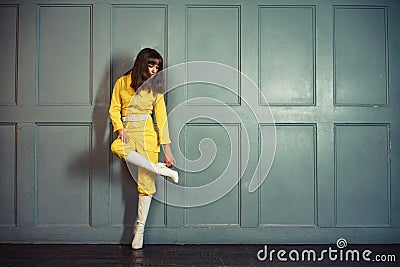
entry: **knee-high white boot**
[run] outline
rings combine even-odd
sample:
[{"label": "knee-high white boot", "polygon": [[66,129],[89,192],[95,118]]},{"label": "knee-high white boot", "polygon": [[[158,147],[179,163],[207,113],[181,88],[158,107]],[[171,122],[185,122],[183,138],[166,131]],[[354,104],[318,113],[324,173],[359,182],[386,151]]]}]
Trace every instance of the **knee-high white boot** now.
[{"label": "knee-high white boot", "polygon": [[140,193],[139,197],[138,206],[138,215],[135,230],[134,238],[132,242],[132,249],[141,249],[143,246],[143,242],[144,230],[149,210],[151,202],[152,196],[150,195],[141,195]]},{"label": "knee-high white boot", "polygon": [[171,178],[173,182],[178,183],[179,179],[178,174],[179,173],[169,168],[163,163],[153,163],[138,153],[134,151],[131,151],[127,157],[126,160],[127,162],[143,168],[149,171],[163,176],[167,176]]}]

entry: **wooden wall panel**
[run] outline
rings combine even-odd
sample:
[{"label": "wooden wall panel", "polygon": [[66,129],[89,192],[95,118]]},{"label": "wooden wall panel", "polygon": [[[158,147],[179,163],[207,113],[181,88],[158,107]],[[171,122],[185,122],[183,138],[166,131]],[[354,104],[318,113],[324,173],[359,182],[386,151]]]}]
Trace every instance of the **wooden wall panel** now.
[{"label": "wooden wall panel", "polygon": [[39,5],[37,12],[38,19],[37,32],[37,55],[38,59],[37,66],[37,103],[47,105],[90,105],[92,102],[92,33],[92,7],[89,5],[59,5],[55,6],[47,5]]},{"label": "wooden wall panel", "polygon": [[[241,11],[240,6],[213,6],[202,6],[188,5],[186,9],[186,61],[210,61],[224,64],[234,68],[240,71],[241,67]],[[219,100],[230,105],[240,104],[240,80],[238,74],[237,78],[237,85],[233,88],[229,88],[231,91],[221,86],[208,84],[207,83],[191,84],[187,86],[187,99],[193,99],[199,97],[208,97]],[[198,100],[195,104],[210,104],[205,100]],[[197,75],[188,72],[188,80]]]},{"label": "wooden wall panel", "polygon": [[[311,105],[315,104],[315,10],[314,6],[263,6],[258,9],[259,15],[259,73],[259,84],[261,91],[265,96],[270,105]],[[266,104],[264,100],[260,99],[261,104]]]},{"label": "wooden wall panel", "polygon": [[19,9],[18,5],[0,5],[0,34],[1,38],[0,47],[1,52],[0,57],[1,64],[0,71],[0,105],[16,105],[17,81],[17,72],[18,50],[18,31]]},{"label": "wooden wall panel", "polygon": [[91,223],[91,190],[92,179],[91,172],[91,126],[82,124],[56,123],[38,124],[36,130],[36,158],[35,199],[35,220],[38,225],[85,225],[89,226]]},{"label": "wooden wall panel", "polygon": [[167,16],[168,11],[167,6],[163,5],[111,5],[111,34],[112,70],[113,75],[111,80],[114,82],[122,75],[132,67],[136,56],[139,51],[144,48],[149,47],[156,49],[163,57],[166,62],[168,58],[166,53],[167,45]]},{"label": "wooden wall panel", "polygon": [[16,213],[17,185],[16,166],[17,162],[16,151],[17,137],[16,126],[12,124],[0,124],[0,146],[2,151],[0,154],[0,210],[1,208],[0,217],[0,225],[4,225],[15,226],[17,218],[16,217]]},{"label": "wooden wall panel", "polygon": [[336,185],[335,189],[336,203],[336,224],[340,226],[390,226],[391,203],[390,188],[391,183],[390,174],[390,166],[389,129],[388,125],[379,125],[374,124],[360,125],[355,124],[345,125],[338,124],[335,128],[335,175]]},{"label": "wooden wall panel", "polygon": [[[116,80],[133,66],[134,59],[139,51],[144,48],[149,47],[156,49],[163,56],[166,66],[168,61],[167,48],[167,19],[168,11],[167,6],[163,5],[111,5],[111,42],[112,70],[111,68],[113,86]],[[137,196],[136,183],[133,179],[125,163],[113,155],[112,160],[112,168],[110,184],[111,192],[110,197],[111,209],[110,225],[126,228],[133,226],[137,216]],[[147,224],[150,227],[157,227],[165,225],[165,204],[153,200]]]},{"label": "wooden wall panel", "polygon": [[388,80],[387,21],[387,11],[385,7],[358,7],[338,6],[334,8],[334,52],[335,102],[337,105],[386,106],[388,103]]},{"label": "wooden wall panel", "polygon": [[[184,225],[190,227],[198,227],[210,225],[234,225],[238,226],[240,223],[240,195],[239,174],[240,158],[239,154],[240,148],[239,133],[240,127],[234,124],[230,125],[207,124],[201,123],[192,123],[186,125],[185,130],[186,139],[184,140],[185,146],[186,160],[195,161],[201,158],[200,166],[205,162],[211,163],[205,169],[196,168],[196,164],[190,164],[190,168],[181,179],[184,179],[184,185],[190,187],[210,186],[210,184],[218,179],[226,179],[230,181],[236,181],[237,183],[230,192],[222,192],[219,200],[199,207],[192,207],[185,209],[184,221]],[[210,187],[210,191],[214,191],[215,187]],[[193,196],[187,195],[186,198],[193,198]]]},{"label": "wooden wall panel", "polygon": [[[289,124],[277,124],[277,144],[274,162],[270,172],[260,191],[260,224],[266,226],[289,226],[293,225],[306,226],[314,226],[317,224],[316,207],[317,203],[316,198],[317,183],[316,178],[316,125]],[[266,131],[268,125],[261,125],[260,131]]]}]

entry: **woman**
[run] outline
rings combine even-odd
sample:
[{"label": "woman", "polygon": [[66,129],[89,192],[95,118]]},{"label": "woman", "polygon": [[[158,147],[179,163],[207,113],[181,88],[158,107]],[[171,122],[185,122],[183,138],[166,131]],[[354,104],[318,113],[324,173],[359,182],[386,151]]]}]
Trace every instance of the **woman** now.
[{"label": "woman", "polygon": [[[161,72],[163,68],[163,60],[161,56],[155,49],[145,48],[137,56],[133,68],[117,80],[114,86],[109,113],[114,128],[114,132],[118,132],[118,136],[111,145],[112,152],[128,163],[138,165],[138,175],[137,188],[139,193],[138,208],[138,215],[132,247],[134,249],[142,249],[144,229],[152,197],[156,190],[154,178],[154,174],[171,177],[174,182],[178,182],[178,172],[168,169],[177,163],[170,149],[171,140],[169,136],[167,116],[163,93],[165,86],[164,79]],[[161,144],[163,147],[165,163],[157,163]],[[154,125],[152,117],[153,112],[155,114],[158,131]]]}]

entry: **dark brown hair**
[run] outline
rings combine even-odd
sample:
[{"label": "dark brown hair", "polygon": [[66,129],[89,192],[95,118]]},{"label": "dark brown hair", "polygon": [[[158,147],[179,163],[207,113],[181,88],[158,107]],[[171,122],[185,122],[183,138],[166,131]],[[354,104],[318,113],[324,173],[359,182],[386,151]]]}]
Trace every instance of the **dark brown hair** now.
[{"label": "dark brown hair", "polygon": [[[149,92],[158,93],[164,93],[165,89],[164,77],[162,72],[163,68],[163,59],[161,55],[155,50],[151,48],[143,48],[138,54],[135,60],[134,64],[132,68],[128,73],[131,72],[131,78],[132,82],[130,86],[137,91],[141,90],[145,90]],[[150,74],[148,69],[149,65],[158,65],[158,73],[150,79]]]}]

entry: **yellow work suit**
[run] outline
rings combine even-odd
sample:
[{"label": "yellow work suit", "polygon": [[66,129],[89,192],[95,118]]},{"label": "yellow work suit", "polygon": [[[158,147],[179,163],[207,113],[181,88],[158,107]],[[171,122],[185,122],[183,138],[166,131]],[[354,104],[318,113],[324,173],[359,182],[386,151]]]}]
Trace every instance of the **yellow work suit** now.
[{"label": "yellow work suit", "polygon": [[[130,73],[119,78],[116,82],[114,86],[109,112],[115,133],[122,128],[129,138],[129,143],[123,143],[121,139],[115,139],[111,145],[111,152],[124,160],[132,150],[137,152],[152,162],[158,162],[158,157],[160,150],[160,145],[171,143],[169,135],[166,109],[163,95],[159,93],[148,92],[145,90],[141,90],[136,93],[134,89],[130,87],[131,81],[131,75]],[[151,172],[139,167],[138,170],[138,193],[152,196],[156,191],[154,178],[154,174]],[[156,119],[158,130],[154,125],[152,117],[153,111]]]}]

